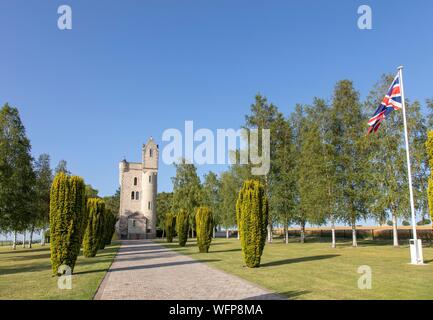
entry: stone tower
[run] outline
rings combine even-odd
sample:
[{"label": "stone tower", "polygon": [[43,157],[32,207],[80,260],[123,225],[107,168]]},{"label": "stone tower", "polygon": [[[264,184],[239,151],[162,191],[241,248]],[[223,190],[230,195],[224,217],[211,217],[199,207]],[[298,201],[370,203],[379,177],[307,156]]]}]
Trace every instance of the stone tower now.
[{"label": "stone tower", "polygon": [[157,180],[159,151],[158,146],[151,137],[142,147],[142,161],[139,163],[128,162],[124,160],[119,163],[120,202],[119,217],[119,221],[117,227],[117,231],[121,239],[150,239],[156,237],[156,210]]}]

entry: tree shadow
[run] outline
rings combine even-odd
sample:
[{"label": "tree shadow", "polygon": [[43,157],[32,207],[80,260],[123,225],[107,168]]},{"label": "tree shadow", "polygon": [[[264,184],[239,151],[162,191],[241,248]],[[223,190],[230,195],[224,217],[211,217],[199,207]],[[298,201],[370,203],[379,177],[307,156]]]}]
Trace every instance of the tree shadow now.
[{"label": "tree shadow", "polygon": [[156,255],[151,255],[143,257],[144,256],[132,257],[128,256],[124,258],[123,259],[122,255],[117,256],[117,261],[132,261],[147,260],[163,258],[170,258],[178,256],[175,252],[171,251],[171,255],[170,253],[164,253]]},{"label": "tree shadow", "polygon": [[295,299],[300,296],[310,293],[311,291],[302,290],[299,291],[292,291],[273,293],[264,294],[256,296],[249,297],[242,300],[280,300]]},{"label": "tree shadow", "polygon": [[28,253],[33,252],[46,251],[50,249],[49,245],[47,246],[42,248],[22,249],[18,248],[15,250],[14,251],[11,247],[10,250],[2,251],[0,251],[0,254],[4,254],[21,253]]},{"label": "tree shadow", "polygon": [[300,290],[298,291],[292,291],[282,292],[278,293],[288,298],[289,299],[295,299],[300,296],[310,293],[311,293],[311,291],[305,290]]},{"label": "tree shadow", "polygon": [[[210,253],[217,253],[234,252],[240,252],[241,250],[240,248],[224,250],[212,250],[212,244],[210,249],[209,252]],[[200,252],[192,252],[194,253],[189,253],[192,254],[200,254]]]},{"label": "tree shadow", "polygon": [[[208,262],[216,262],[221,260],[213,259],[210,259],[206,260],[197,260],[177,261],[165,263],[161,263],[148,265],[141,265],[124,267],[116,268],[111,267],[108,271],[109,272],[130,271],[133,270],[140,270],[156,268],[167,267],[182,265],[188,265],[197,263]],[[99,272],[104,271],[106,270],[90,270],[88,271],[74,272],[75,275],[81,274],[85,274]]]},{"label": "tree shadow", "polygon": [[328,255],[323,255],[311,256],[296,258],[287,259],[269,262],[261,264],[260,267],[267,267],[284,265],[289,264],[305,262],[312,261],[327,259],[337,257],[341,255],[335,254],[330,254]]}]

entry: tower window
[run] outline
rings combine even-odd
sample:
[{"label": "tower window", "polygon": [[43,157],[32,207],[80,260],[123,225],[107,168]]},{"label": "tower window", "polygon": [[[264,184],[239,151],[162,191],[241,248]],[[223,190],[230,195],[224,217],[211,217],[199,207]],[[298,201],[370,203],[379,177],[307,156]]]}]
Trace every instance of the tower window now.
[{"label": "tower window", "polygon": [[150,174],[149,176],[149,183],[153,182],[152,181],[152,178]]},{"label": "tower window", "polygon": [[135,194],[136,201],[137,200],[139,200],[139,194],[138,190]]},{"label": "tower window", "polygon": [[136,227],[136,221],[134,220],[132,220],[132,223],[133,227]]},{"label": "tower window", "polygon": [[131,193],[131,200],[134,200],[134,196],[135,194],[133,190]]},{"label": "tower window", "polygon": [[151,202],[149,200],[148,204],[148,208],[150,211],[151,207]]},{"label": "tower window", "polygon": [[149,156],[152,157],[153,156],[153,152],[152,151],[154,150],[150,149],[149,152]]},{"label": "tower window", "polygon": [[136,176],[134,179],[134,186],[136,186],[138,182],[138,180]]}]

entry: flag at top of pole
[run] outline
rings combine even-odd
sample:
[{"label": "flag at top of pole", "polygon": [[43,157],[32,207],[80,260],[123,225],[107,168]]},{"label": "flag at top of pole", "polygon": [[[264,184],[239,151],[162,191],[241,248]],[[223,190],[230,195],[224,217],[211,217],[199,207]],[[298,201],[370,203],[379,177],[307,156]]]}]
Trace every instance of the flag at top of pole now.
[{"label": "flag at top of pole", "polygon": [[417,265],[423,265],[422,242],[417,237],[415,213],[413,194],[411,169],[409,143],[405,107],[405,103],[403,81],[403,67],[400,66],[388,92],[372,117],[368,120],[369,128],[368,133],[375,132],[378,130],[383,120],[394,110],[398,110],[402,109],[403,115],[405,142],[407,163],[408,179],[412,223],[413,237],[410,242],[411,263]]},{"label": "flag at top of pole", "polygon": [[388,115],[394,110],[400,110],[402,107],[402,93],[400,82],[400,71],[394,79],[389,89],[387,94],[384,98],[372,117],[368,120],[369,128],[368,133],[375,132],[378,130],[382,122],[385,118]]}]

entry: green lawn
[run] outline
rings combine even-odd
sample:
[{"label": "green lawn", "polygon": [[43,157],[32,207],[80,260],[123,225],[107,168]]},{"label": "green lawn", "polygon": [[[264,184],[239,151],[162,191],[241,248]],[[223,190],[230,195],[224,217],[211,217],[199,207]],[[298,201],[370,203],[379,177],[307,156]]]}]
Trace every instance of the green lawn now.
[{"label": "green lawn", "polygon": [[[262,258],[262,264],[260,268],[250,269],[243,266],[242,254],[239,241],[235,239],[213,239],[209,254],[199,253],[194,241],[188,241],[186,248],[181,248],[175,243],[169,244],[162,242],[168,247],[199,260],[211,260],[208,265],[233,274],[276,292],[280,293],[292,299],[433,299],[433,247],[424,247],[425,266],[414,266],[409,264],[409,249],[407,245],[396,248],[387,243],[363,241],[357,248],[351,247],[350,243],[340,243],[336,249],[331,249],[329,243],[319,242],[313,242],[302,244],[293,241],[287,245],[276,239],[272,244],[266,244]],[[358,280],[361,275],[357,273],[358,267],[364,265],[370,266],[372,271],[372,290],[358,290]]]},{"label": "green lawn", "polygon": [[85,258],[80,254],[72,278],[72,289],[58,289],[57,282],[57,277],[52,277],[51,272],[50,256],[49,245],[43,247],[38,245],[31,249],[27,248],[18,248],[14,251],[9,247],[0,247],[0,299],[92,299],[97,289],[119,248],[119,243],[113,242],[113,244],[98,252],[96,258]]}]

